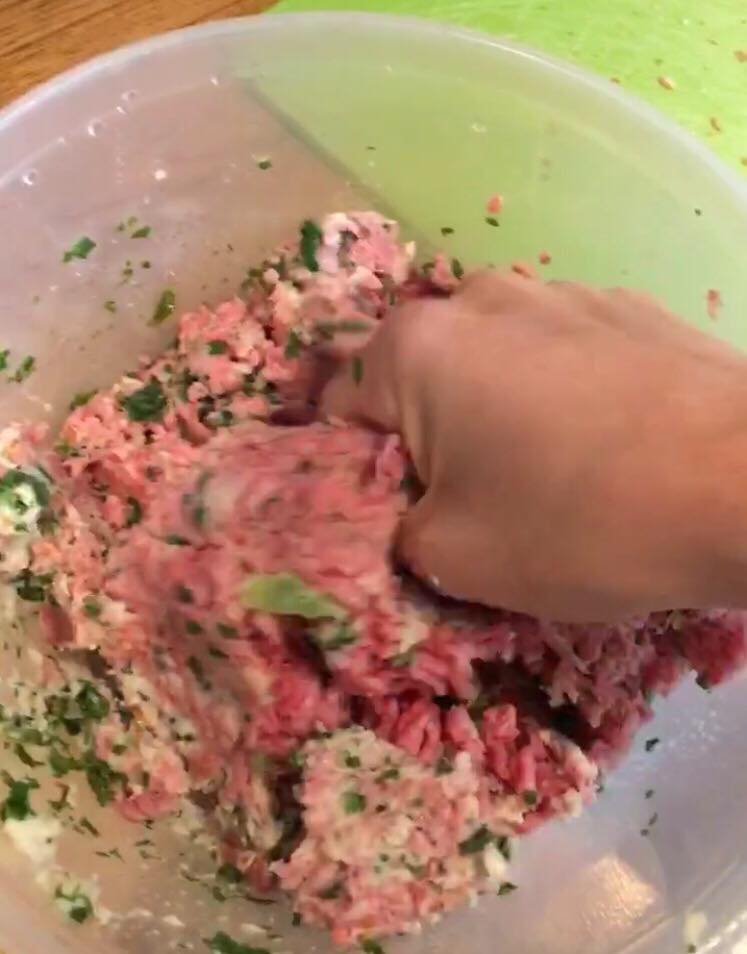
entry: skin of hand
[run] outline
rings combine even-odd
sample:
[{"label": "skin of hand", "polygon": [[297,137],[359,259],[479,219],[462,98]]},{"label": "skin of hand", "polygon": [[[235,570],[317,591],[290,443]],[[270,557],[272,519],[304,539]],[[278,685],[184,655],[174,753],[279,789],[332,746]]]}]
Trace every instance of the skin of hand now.
[{"label": "skin of hand", "polygon": [[403,520],[397,549],[406,565],[440,591],[455,597],[563,621],[606,621],[661,609],[747,605],[747,356],[689,326],[645,294],[623,289],[602,290],[571,283],[549,283],[488,270],[470,274],[451,297],[414,300],[395,309],[360,351],[343,363],[322,393],[322,413],[401,434],[425,491]]}]

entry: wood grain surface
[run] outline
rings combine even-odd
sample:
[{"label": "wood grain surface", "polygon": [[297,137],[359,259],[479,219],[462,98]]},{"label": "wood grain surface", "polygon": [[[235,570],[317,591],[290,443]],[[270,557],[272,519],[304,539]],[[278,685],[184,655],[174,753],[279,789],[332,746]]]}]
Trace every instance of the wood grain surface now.
[{"label": "wood grain surface", "polygon": [[79,62],[127,43],[161,32],[211,19],[257,13],[272,5],[273,0],[0,0],[0,106],[5,104],[37,84]]}]

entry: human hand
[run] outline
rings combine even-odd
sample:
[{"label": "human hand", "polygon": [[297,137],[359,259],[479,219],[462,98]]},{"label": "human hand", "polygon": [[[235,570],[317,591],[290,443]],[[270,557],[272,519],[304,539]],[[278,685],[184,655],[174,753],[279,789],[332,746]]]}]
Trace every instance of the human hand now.
[{"label": "human hand", "polygon": [[565,621],[601,621],[658,609],[747,604],[747,357],[686,324],[644,294],[621,289],[603,291],[569,283],[547,283],[486,270],[469,275],[451,298],[419,299],[397,308],[360,352],[345,363],[324,391],[321,408],[326,414],[401,433],[426,492],[403,520],[399,545],[401,557],[418,574],[442,592],[460,598]]}]

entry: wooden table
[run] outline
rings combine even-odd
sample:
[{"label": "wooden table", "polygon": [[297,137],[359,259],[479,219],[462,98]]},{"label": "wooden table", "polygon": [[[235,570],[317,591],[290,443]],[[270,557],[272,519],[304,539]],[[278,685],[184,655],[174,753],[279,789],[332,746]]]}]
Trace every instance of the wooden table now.
[{"label": "wooden table", "polygon": [[57,73],[92,56],[157,33],[210,19],[256,13],[272,5],[273,0],[0,0],[0,106]]}]

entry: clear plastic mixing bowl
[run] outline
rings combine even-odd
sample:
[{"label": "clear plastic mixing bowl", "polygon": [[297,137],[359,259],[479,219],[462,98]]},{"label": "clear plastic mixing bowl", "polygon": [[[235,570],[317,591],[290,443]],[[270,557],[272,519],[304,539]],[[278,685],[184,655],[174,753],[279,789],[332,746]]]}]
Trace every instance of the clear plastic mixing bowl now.
[{"label": "clear plastic mixing bowl", "polygon": [[[178,309],[227,296],[237,287],[246,268],[308,215],[351,205],[378,204],[398,215],[426,247],[446,245],[468,265],[552,255],[546,275],[648,288],[689,318],[706,326],[706,291],[718,288],[725,304],[713,332],[747,345],[747,190],[718,161],[676,128],[607,81],[486,37],[408,20],[346,15],[313,15],[228,21],[165,36],[101,58],[32,93],[0,115],[0,213],[5,239],[0,262],[1,345],[17,356],[35,354],[38,369],[25,385],[2,385],[0,416],[59,420],[73,392],[106,383],[174,332],[146,324],[163,287],[176,289]],[[520,890],[455,914],[420,937],[387,941],[388,952],[551,954],[684,954],[693,925],[708,919],[698,950],[747,952],[747,813],[746,686],[741,678],[711,695],[689,683],[657,706],[656,719],[593,808],[574,822],[551,825],[523,842],[513,876]],[[37,954],[205,950],[203,938],[222,928],[247,943],[284,951],[327,950],[323,935],[291,926],[284,909],[218,901],[179,874],[184,846],[172,832],[154,833],[160,860],[145,861],[132,845],[143,832],[87,805],[81,792],[81,808],[101,830],[99,839],[72,837],[63,844],[61,862],[81,875],[99,874],[103,905],[119,914],[108,933],[64,923],[35,884],[31,867],[4,842],[0,851],[0,942],[9,954]],[[62,264],[62,252],[84,234],[98,244],[87,260]],[[485,223],[485,201],[495,191],[505,196],[499,228]],[[153,230],[147,239],[132,239],[116,225],[132,216]],[[283,940],[268,942],[249,922],[276,930]],[[118,844],[126,862],[96,855]],[[647,838],[639,832],[655,810],[660,817]],[[653,751],[645,752],[644,737],[662,739]],[[12,657],[2,665],[5,675],[20,664]]]}]

